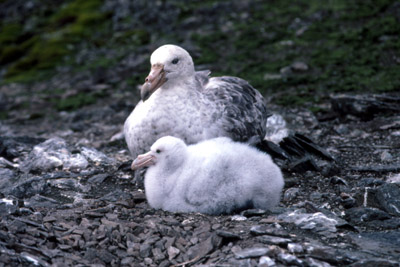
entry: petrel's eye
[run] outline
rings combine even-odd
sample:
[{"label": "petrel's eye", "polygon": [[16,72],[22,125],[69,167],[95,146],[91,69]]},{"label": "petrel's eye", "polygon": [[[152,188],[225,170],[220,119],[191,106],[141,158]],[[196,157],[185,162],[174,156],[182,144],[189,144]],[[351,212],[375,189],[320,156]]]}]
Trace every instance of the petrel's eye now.
[{"label": "petrel's eye", "polygon": [[162,150],[158,149],[157,148],[156,153],[160,154],[158,153],[161,153],[161,151]]},{"label": "petrel's eye", "polygon": [[180,61],[179,60],[178,58],[174,58],[172,61],[172,64],[176,64]]}]

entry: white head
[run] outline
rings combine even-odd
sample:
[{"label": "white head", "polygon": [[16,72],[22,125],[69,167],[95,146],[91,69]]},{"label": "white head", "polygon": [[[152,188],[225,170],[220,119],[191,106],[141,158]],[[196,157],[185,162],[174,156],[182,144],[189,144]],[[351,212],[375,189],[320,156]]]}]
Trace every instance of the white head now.
[{"label": "white head", "polygon": [[187,154],[187,147],[185,143],[180,139],[175,137],[170,136],[166,136],[157,140],[151,147],[150,151],[144,154],[138,156],[133,162],[131,167],[133,171],[143,167],[155,165],[162,168],[164,172],[173,171],[183,163],[186,158]]},{"label": "white head", "polygon": [[141,92],[141,97],[144,102],[148,97],[163,85],[168,86],[177,82],[178,81],[184,81],[194,77],[195,71],[193,61],[189,53],[181,47],[174,45],[164,45],[155,50],[152,54],[150,60],[151,66],[151,70],[145,81],[145,83],[142,87]]}]

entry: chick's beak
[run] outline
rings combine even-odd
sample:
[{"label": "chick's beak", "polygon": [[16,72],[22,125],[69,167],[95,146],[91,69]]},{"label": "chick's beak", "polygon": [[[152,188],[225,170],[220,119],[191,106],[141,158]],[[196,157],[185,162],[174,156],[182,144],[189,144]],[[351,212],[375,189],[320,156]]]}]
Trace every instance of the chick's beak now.
[{"label": "chick's beak", "polygon": [[162,64],[154,64],[151,69],[151,70],[149,74],[146,78],[144,83],[141,89],[141,99],[144,101],[148,99],[156,90],[164,84],[167,80],[165,76],[164,65]]},{"label": "chick's beak", "polygon": [[139,168],[150,166],[155,164],[156,163],[156,159],[154,155],[153,155],[151,152],[151,151],[144,154],[138,155],[136,159],[132,162],[131,169],[134,170],[141,169]]}]

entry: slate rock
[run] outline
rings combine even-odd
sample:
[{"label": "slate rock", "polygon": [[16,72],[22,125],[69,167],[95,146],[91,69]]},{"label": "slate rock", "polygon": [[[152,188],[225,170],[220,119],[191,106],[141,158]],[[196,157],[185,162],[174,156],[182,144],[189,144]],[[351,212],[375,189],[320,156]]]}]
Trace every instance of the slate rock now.
[{"label": "slate rock", "polygon": [[386,182],[389,183],[393,183],[400,184],[400,173],[392,175],[388,177],[387,176]]},{"label": "slate rock", "polygon": [[[24,202],[24,206],[31,208],[37,209],[38,208],[56,208],[60,206],[60,200],[58,200],[48,197],[38,194],[34,194],[34,195],[28,198],[26,202]],[[43,192],[51,192],[46,190],[46,191]]]},{"label": "slate rock", "polygon": [[285,253],[279,253],[277,256],[278,260],[288,266],[293,266],[291,265],[298,266],[304,266],[304,264],[302,260],[291,254]]},{"label": "slate rock", "polygon": [[231,216],[231,220],[234,221],[246,221],[247,219],[248,218],[242,215],[236,215],[238,214]]},{"label": "slate rock", "polygon": [[305,213],[301,210],[297,210],[295,211],[290,211],[279,215],[277,218],[286,222],[293,223],[300,228],[306,230],[311,230],[317,233],[328,236],[333,236],[333,233],[337,232],[337,226],[341,224],[341,220],[333,218],[327,216],[321,212],[311,213]]},{"label": "slate rock", "polygon": [[34,138],[26,136],[15,137],[1,136],[0,137],[0,156],[5,158],[8,160],[12,160],[21,156],[22,156],[23,153],[31,151],[34,146],[40,143],[45,141],[45,139],[41,138]]},{"label": "slate rock", "polygon": [[19,165],[14,164],[6,159],[2,157],[0,157],[0,168],[8,168],[12,169],[18,166]]},{"label": "slate rock", "polygon": [[350,114],[366,120],[372,119],[375,115],[385,113],[385,114],[392,113],[400,113],[400,97],[380,95],[355,95],[341,94],[331,96],[331,101],[332,109],[340,115],[343,116]]},{"label": "slate rock", "polygon": [[299,62],[295,62],[290,65],[292,66],[290,66],[293,71],[298,72],[306,72],[309,68],[309,67],[306,63],[298,61]]},{"label": "slate rock", "polygon": [[284,66],[286,67],[282,67],[280,70],[280,73],[283,78],[286,79],[293,74],[293,72],[291,66]]},{"label": "slate rock", "polygon": [[340,203],[341,203],[343,207],[347,209],[352,208],[356,205],[356,201],[353,197],[349,197],[347,198],[341,199]]},{"label": "slate rock", "polygon": [[192,260],[196,258],[199,259],[203,258],[206,255],[210,253],[216,249],[221,245],[222,240],[223,239],[215,234],[213,234],[210,236],[205,240],[191,247],[190,248],[187,252],[187,254],[189,258],[189,260]]},{"label": "slate rock", "polygon": [[4,111],[8,109],[8,105],[11,104],[9,99],[7,95],[5,93],[1,92],[0,93],[0,111]]},{"label": "slate rock", "polygon": [[300,244],[294,243],[290,243],[288,244],[287,245],[288,251],[292,253],[302,253],[304,250],[303,246]]},{"label": "slate rock", "polygon": [[30,253],[23,251],[25,252],[21,252],[20,257],[26,262],[35,266],[50,266],[45,259],[42,258],[37,256],[38,255],[33,255]]},{"label": "slate rock", "polygon": [[346,180],[340,177],[336,176],[335,176],[330,179],[330,183],[334,184],[345,185],[347,186],[348,184]]},{"label": "slate rock", "polygon": [[323,262],[327,262],[334,265],[339,265],[339,263],[349,263],[347,258],[341,253],[336,249],[331,247],[314,244],[307,246],[306,251],[307,255],[315,259],[319,260]]},{"label": "slate rock", "polygon": [[311,257],[309,257],[304,260],[304,261],[307,266],[314,267],[331,267],[332,265],[324,261],[318,260]]},{"label": "slate rock", "polygon": [[299,188],[294,187],[287,189],[284,193],[283,200],[287,202],[294,200],[299,194],[300,192]]},{"label": "slate rock", "polygon": [[266,224],[262,224],[260,225],[256,225],[251,227],[250,229],[250,233],[254,235],[269,235],[281,237],[285,237],[285,238],[290,236],[288,232],[282,228],[277,227]]},{"label": "slate rock", "polygon": [[47,181],[47,185],[65,191],[70,191],[69,195],[75,195],[75,193],[82,192],[86,192],[88,191],[88,187],[83,185],[79,182],[79,180],[72,178],[60,178],[58,179],[50,179]]},{"label": "slate rock", "polygon": [[132,257],[126,257],[122,259],[120,263],[122,264],[120,265],[128,265],[128,266],[132,264],[133,263],[135,259]]},{"label": "slate rock", "polygon": [[393,159],[393,155],[387,151],[386,150],[382,152],[380,156],[381,161],[391,161]]},{"label": "slate rock", "polygon": [[230,232],[222,230],[217,230],[216,233],[219,237],[221,237],[226,241],[240,240],[241,239],[240,235]]},{"label": "slate rock", "polygon": [[234,252],[236,260],[237,259],[242,259],[260,257],[266,255],[270,252],[270,249],[267,247],[254,247],[252,248],[248,248],[238,251],[236,251]]},{"label": "slate rock", "polygon": [[400,216],[400,184],[392,183],[387,183],[378,187],[376,190],[376,198],[382,209],[391,214],[398,216]]},{"label": "slate rock", "polygon": [[63,167],[64,168],[73,170],[84,169],[88,166],[88,161],[80,154],[72,154],[68,147],[66,142],[64,139],[56,137],[48,140],[40,144],[35,146],[23,163],[21,167],[25,172],[40,171],[45,171]]},{"label": "slate rock", "polygon": [[5,193],[11,187],[13,183],[12,179],[15,178],[16,175],[14,171],[6,168],[0,168],[0,193]]},{"label": "slate rock", "polygon": [[315,162],[316,161],[312,158],[308,156],[304,156],[298,160],[291,163],[288,165],[289,170],[297,173],[304,173],[308,171],[319,171],[319,168]]},{"label": "slate rock", "polygon": [[351,267],[378,267],[376,266],[383,267],[396,267],[400,266],[399,262],[397,261],[380,258],[375,258],[371,259],[363,259],[356,262],[348,266]]},{"label": "slate rock", "polygon": [[346,135],[350,133],[350,132],[349,128],[345,125],[344,124],[340,124],[340,125],[335,126],[334,129],[338,134],[342,135]]},{"label": "slate rock", "polygon": [[291,239],[279,237],[266,235],[262,235],[262,236],[257,237],[257,240],[262,243],[267,244],[276,245],[283,246],[281,245],[286,245],[292,241]]},{"label": "slate rock", "polygon": [[382,165],[377,165],[361,166],[357,166],[351,167],[351,170],[361,172],[367,172],[382,173],[395,172],[399,172],[400,170],[400,163],[392,163],[394,164]]},{"label": "slate rock", "polygon": [[116,161],[112,158],[109,157],[103,153],[93,148],[83,147],[80,148],[80,153],[88,160],[95,163],[99,164],[108,165],[112,165],[116,164]]},{"label": "slate rock", "polygon": [[345,211],[345,219],[352,223],[359,224],[365,222],[369,222],[375,220],[385,220],[391,218],[391,216],[385,212],[381,210],[376,208],[366,207],[354,207],[356,208],[351,208]]},{"label": "slate rock", "polygon": [[140,245],[140,251],[139,249],[140,253],[139,251],[141,257],[144,258],[151,256],[152,250],[152,246],[149,244],[148,244],[145,243]]},{"label": "slate rock", "polygon": [[93,176],[88,179],[88,182],[91,183],[99,184],[103,182],[108,176],[109,178],[109,174],[107,173],[100,173],[102,174],[98,174]]},{"label": "slate rock", "polygon": [[322,198],[322,194],[319,192],[312,192],[310,195],[310,200],[314,201],[319,200]]},{"label": "slate rock", "polygon": [[180,252],[181,251],[177,248],[172,246],[170,246],[167,248],[168,258],[170,260],[171,260],[175,258]]},{"label": "slate rock", "polygon": [[362,178],[358,184],[359,186],[364,187],[362,186],[367,186],[372,187],[381,185],[385,183],[385,182],[380,179],[372,178],[363,178],[363,180]]},{"label": "slate rock", "polygon": [[33,177],[20,182],[19,182],[8,189],[7,192],[8,193],[18,198],[24,199],[23,198],[31,197],[37,194],[42,194],[46,192],[50,192],[50,187],[46,180],[41,177]]},{"label": "slate rock", "polygon": [[12,214],[16,212],[18,209],[18,200],[13,197],[6,197],[8,198],[4,198],[0,199],[0,214],[4,215],[8,214]]},{"label": "slate rock", "polygon": [[269,267],[276,266],[276,265],[275,261],[271,258],[267,256],[264,256],[260,257],[258,265],[260,267]]},{"label": "slate rock", "polygon": [[83,257],[87,260],[92,262],[97,256],[97,252],[96,249],[91,248],[87,248]]},{"label": "slate rock", "polygon": [[102,249],[97,252],[97,257],[101,259],[101,260],[107,264],[109,264],[113,261],[112,260],[116,258],[115,256],[106,250],[104,249]]},{"label": "slate rock", "polygon": [[[355,233],[348,234],[349,242],[353,243],[357,245],[357,247],[362,248],[362,251],[371,255],[384,255],[385,260],[398,260],[398,249],[400,246],[400,234],[399,230],[398,225],[391,231],[378,231]],[[375,260],[383,260],[378,258],[361,256],[358,260],[362,260],[359,263],[366,259],[371,259],[373,263]],[[380,266],[379,264],[375,266]]]},{"label": "slate rock", "polygon": [[240,213],[240,215],[247,217],[247,218],[252,217],[265,215],[267,212],[266,210],[258,209],[247,209],[249,210],[245,210]]}]

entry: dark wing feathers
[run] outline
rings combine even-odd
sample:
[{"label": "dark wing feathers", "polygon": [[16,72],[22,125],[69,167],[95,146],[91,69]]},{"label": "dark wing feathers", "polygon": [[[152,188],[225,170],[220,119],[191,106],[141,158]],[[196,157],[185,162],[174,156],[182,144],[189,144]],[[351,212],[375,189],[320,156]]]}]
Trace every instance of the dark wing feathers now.
[{"label": "dark wing feathers", "polygon": [[223,113],[220,119],[225,120],[224,127],[226,131],[233,140],[244,142],[255,136],[260,136],[260,141],[264,138],[266,131],[266,122],[270,114],[267,109],[263,96],[246,81],[236,77],[223,76],[210,79],[208,84],[205,85],[204,93],[209,99],[218,105],[222,106]]}]

